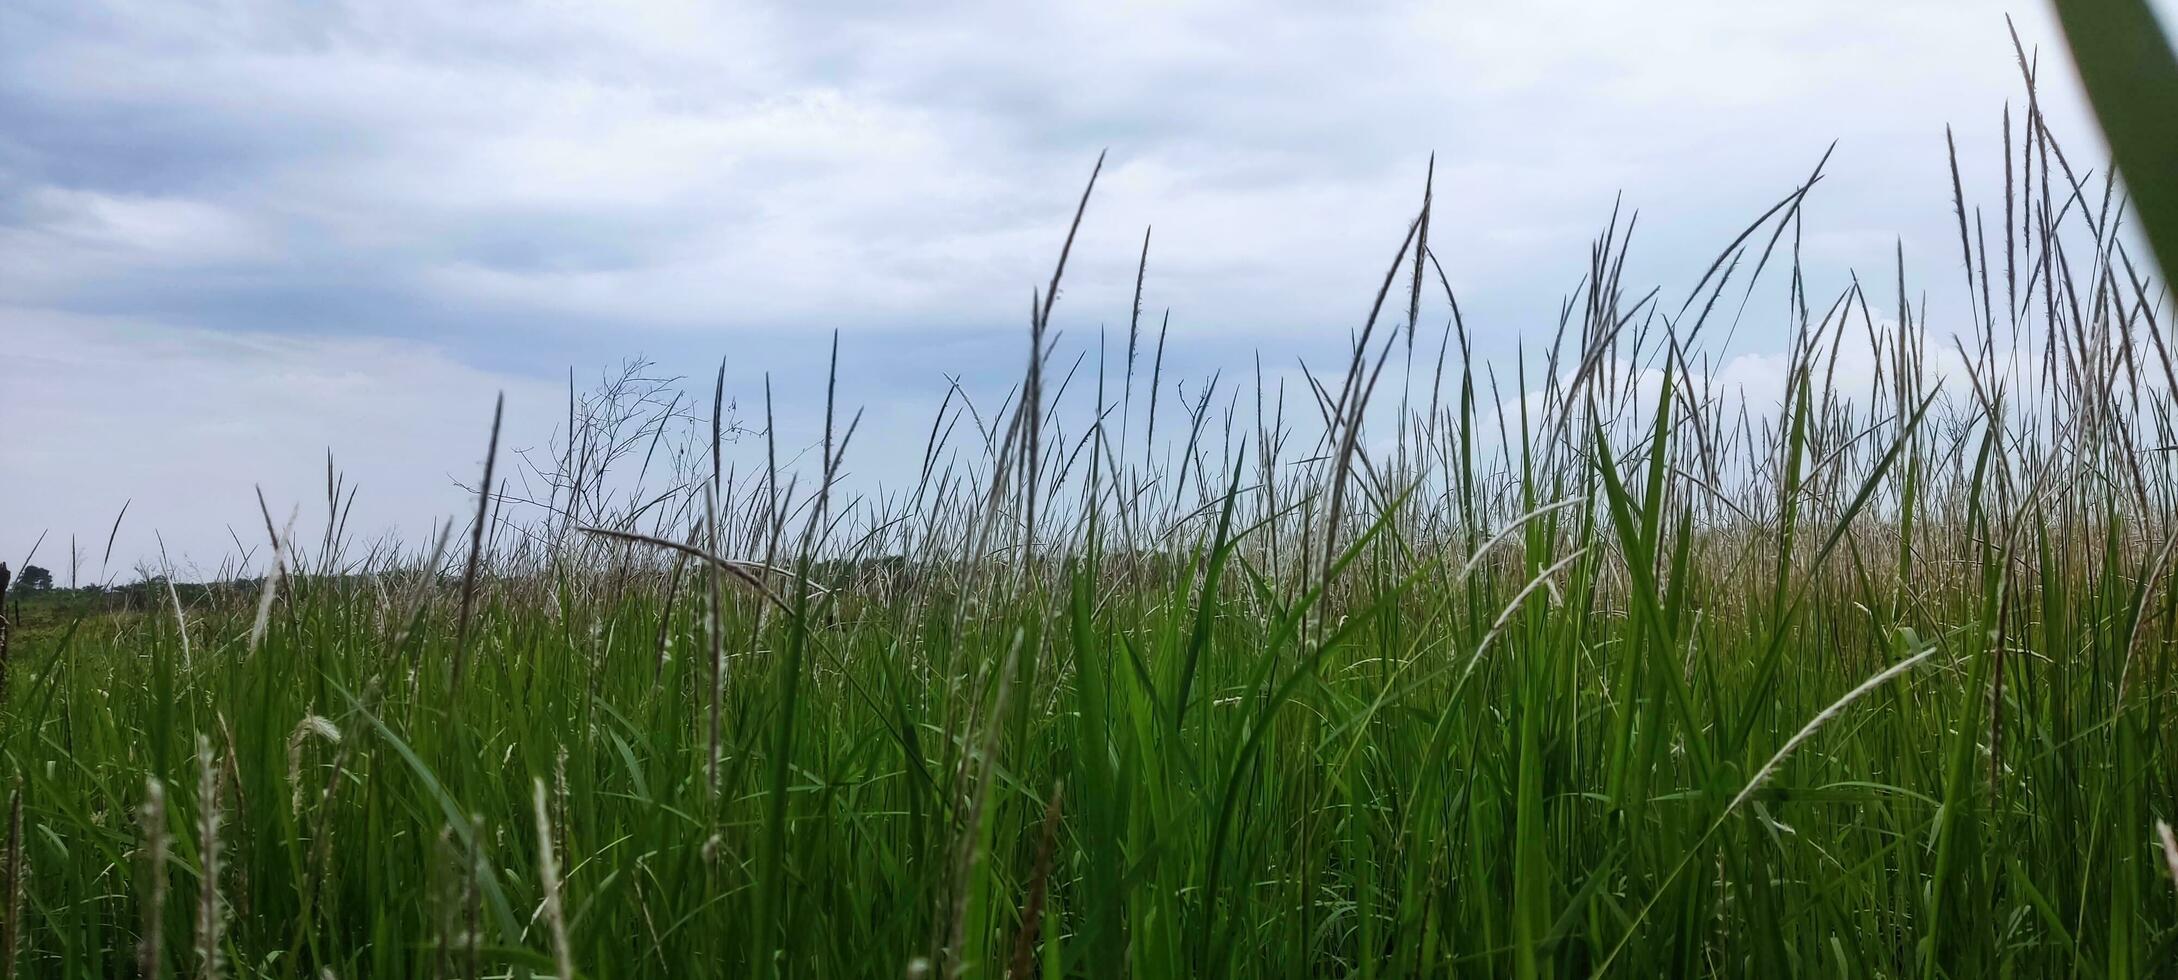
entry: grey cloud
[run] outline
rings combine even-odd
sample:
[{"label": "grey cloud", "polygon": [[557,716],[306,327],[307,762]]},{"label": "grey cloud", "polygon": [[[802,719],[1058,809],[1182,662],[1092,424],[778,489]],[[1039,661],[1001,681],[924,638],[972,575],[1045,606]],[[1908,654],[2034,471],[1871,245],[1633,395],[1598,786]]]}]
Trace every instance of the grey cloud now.
[{"label": "grey cloud", "polygon": [[[2018,87],[2000,11],[1971,3],[1708,4],[1320,5],[1219,3],[725,5],[665,0],[627,6],[21,0],[0,9],[0,332],[96,320],[112,344],[233,331],[333,351],[362,342],[403,343],[507,385],[644,349],[704,363],[721,349],[802,372],[830,329],[847,330],[848,373],[868,402],[936,401],[948,365],[1002,387],[1030,289],[1043,280],[1091,160],[1112,153],[1070,269],[1059,325],[1079,342],[1124,319],[1143,227],[1154,224],[1149,304],[1175,309],[1175,361],[1204,367],[1334,348],[1359,319],[1418,197],[1424,162],[1437,151],[1437,245],[1486,354],[1547,327],[1619,189],[1643,212],[1631,278],[1682,287],[1737,228],[1801,176],[1834,137],[1844,142],[1808,217],[1808,262],[1825,278],[1887,265],[1898,234],[1916,268],[1950,268],[1953,242],[1941,126],[1957,123],[1971,183],[1992,181],[1997,109]],[[2060,125],[2087,141],[2075,101],[2061,85],[2044,94]],[[317,434],[291,429],[262,454],[310,452]],[[2016,11],[2028,39],[2054,37],[2039,4]],[[124,402],[140,393],[83,382],[88,397]]]}]

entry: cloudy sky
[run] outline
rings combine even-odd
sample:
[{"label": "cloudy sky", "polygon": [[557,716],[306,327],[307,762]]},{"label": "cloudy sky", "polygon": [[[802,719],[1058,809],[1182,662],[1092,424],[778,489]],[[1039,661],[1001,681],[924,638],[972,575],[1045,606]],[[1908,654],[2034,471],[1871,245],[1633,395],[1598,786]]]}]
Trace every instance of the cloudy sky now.
[{"label": "cloudy sky", "polygon": [[[519,3],[14,0],[0,6],[0,558],[17,562],[46,531],[40,563],[65,571],[70,534],[96,560],[116,511],[132,500],[112,564],[122,570],[166,545],[176,564],[211,568],[256,521],[255,483],[282,509],[320,498],[327,450],[362,488],[353,524],[415,536],[464,505],[455,483],[476,469],[495,393],[506,392],[511,444],[536,444],[563,410],[568,371],[587,382],[631,354],[704,379],[724,356],[730,394],[751,405],[771,371],[786,433],[806,432],[820,401],[827,338],[840,331],[842,400],[871,411],[857,466],[882,477],[955,375],[995,399],[1022,357],[1029,291],[1046,276],[1091,163],[1110,152],[1054,324],[1076,338],[1125,327],[1136,249],[1154,224],[1147,306],[1172,310],[1171,360],[1182,373],[1330,355],[1358,323],[1437,154],[1436,244],[1485,355],[1545,337],[1618,193],[1643,214],[1629,279],[1683,291],[1739,227],[1800,180],[1834,139],[1839,148],[1808,215],[1806,258],[1822,283],[1889,266],[1898,241],[1940,310],[1957,268],[1943,127],[1956,128],[1970,184],[1986,188],[1998,171],[1999,111],[2021,92],[2001,4],[1981,2],[1370,4],[958,4]],[[2012,9],[2024,41],[2043,50],[2048,113],[2091,158],[2100,154],[2044,6]],[[1752,357],[1782,345],[1759,328],[1741,342]]]}]

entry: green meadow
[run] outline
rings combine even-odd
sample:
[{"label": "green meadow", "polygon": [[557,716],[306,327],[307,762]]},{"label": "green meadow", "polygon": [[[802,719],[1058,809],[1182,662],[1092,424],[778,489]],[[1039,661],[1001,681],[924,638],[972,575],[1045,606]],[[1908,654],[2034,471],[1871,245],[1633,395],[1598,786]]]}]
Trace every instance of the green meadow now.
[{"label": "green meadow", "polygon": [[[2005,181],[1979,201],[1953,178],[1929,196],[1958,215],[1957,253],[1854,270],[1803,268],[1822,167],[1789,185],[1686,283],[1625,282],[1637,221],[1613,214],[1560,308],[1521,325],[1467,323],[1431,245],[1446,187],[1422,190],[1381,280],[1358,283],[1347,357],[1298,377],[1238,371],[1176,385],[1158,318],[1137,303],[1105,342],[1062,336],[1060,305],[1071,232],[1034,307],[1011,388],[946,393],[915,471],[860,490],[837,479],[858,451],[855,406],[839,396],[814,447],[775,445],[768,413],[726,441],[725,388],[624,374],[570,400],[547,453],[517,459],[480,416],[476,510],[426,541],[359,543],[341,527],[352,491],[328,464],[323,536],[296,534],[278,506],[236,543],[250,579],[13,593],[0,696],[0,790],[9,805],[0,891],[0,951],[7,977],[1288,977],[1540,976],[2121,977],[2178,975],[2178,766],[2178,592],[2171,588],[2178,466],[2169,298],[2110,171],[2049,132],[2031,99],[2012,102],[1983,163]],[[1761,384],[1722,373],[1734,335],[1777,338]],[[1517,357],[1474,355],[1482,330],[1521,334]],[[1097,219],[1093,177],[1075,224]]]}]

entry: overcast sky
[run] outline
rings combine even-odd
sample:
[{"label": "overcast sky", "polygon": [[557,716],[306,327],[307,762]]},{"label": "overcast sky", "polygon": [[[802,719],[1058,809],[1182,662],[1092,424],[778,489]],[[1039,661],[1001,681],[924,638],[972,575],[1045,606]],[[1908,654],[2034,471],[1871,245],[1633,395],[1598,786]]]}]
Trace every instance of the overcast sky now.
[{"label": "overcast sky", "polygon": [[[951,374],[995,399],[1023,357],[1029,293],[1048,273],[1090,164],[1110,151],[1054,322],[1072,338],[1125,327],[1137,248],[1154,224],[1146,306],[1172,310],[1171,363],[1195,373],[1330,354],[1358,324],[1437,155],[1435,244],[1485,354],[1543,342],[1619,192],[1643,214],[1628,279],[1683,292],[1737,229],[1802,178],[1834,139],[1839,149],[1809,209],[1805,255],[1818,284],[1890,268],[1895,241],[1938,310],[1958,268],[1943,127],[1956,128],[1971,193],[1996,199],[2000,110],[2021,92],[2001,4],[1978,2],[1367,4],[632,4],[16,0],[0,6],[0,559],[18,561],[48,531],[39,560],[65,579],[71,533],[96,563],[116,511],[133,499],[109,574],[157,553],[156,530],[179,566],[213,567],[257,521],[254,483],[282,510],[321,498],[326,451],[361,485],[354,525],[416,536],[465,505],[455,484],[478,466],[494,393],[507,393],[511,445],[535,444],[563,411],[568,370],[584,381],[637,353],[704,380],[723,355],[730,394],[749,406],[772,371],[786,432],[807,432],[820,402],[826,342],[840,330],[843,402],[871,410],[855,465],[880,477],[920,435]],[[2047,112],[2090,161],[2101,154],[2045,8],[2012,5],[2023,41],[2042,48]],[[1782,334],[1755,328],[1739,343],[1749,357],[1777,351]]]}]

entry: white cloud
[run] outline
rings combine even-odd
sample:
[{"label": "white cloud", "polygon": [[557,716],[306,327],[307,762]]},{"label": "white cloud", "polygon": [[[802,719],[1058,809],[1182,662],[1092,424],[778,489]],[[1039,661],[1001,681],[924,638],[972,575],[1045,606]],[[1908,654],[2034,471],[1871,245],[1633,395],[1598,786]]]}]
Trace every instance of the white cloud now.
[{"label": "white cloud", "polygon": [[[164,327],[139,321],[56,315],[8,308],[8,355],[0,361],[0,456],[8,461],[8,478],[0,481],[0,514],[6,515],[0,560],[20,560],[40,532],[50,530],[38,561],[66,576],[69,533],[85,556],[84,581],[97,580],[105,536],[124,503],[132,500],[108,572],[126,575],[136,560],[157,553],[153,532],[162,535],[177,566],[210,570],[233,551],[228,526],[252,546],[264,540],[254,487],[261,486],[282,522],[299,505],[306,540],[323,533],[325,452],[361,487],[350,528],[365,538],[389,530],[421,539],[433,518],[462,514],[465,499],[454,480],[474,481],[488,435],[493,393],[504,389],[516,426],[564,406],[564,393],[547,384],[467,368],[427,345],[372,339],[286,338]],[[512,448],[537,440],[544,426],[509,429],[504,444]]]},{"label": "white cloud", "polygon": [[[1339,11],[1213,3],[1036,6],[965,4],[911,11],[855,5],[771,9],[663,2],[609,10],[537,4],[490,12],[438,5],[27,6],[8,19],[17,44],[0,49],[16,99],[41,125],[18,128],[16,180],[33,200],[87,180],[70,140],[93,128],[121,147],[111,181],[155,185],[166,205],[228,215],[317,264],[343,267],[416,303],[660,328],[763,325],[818,316],[849,328],[1012,322],[1027,284],[1039,278],[1091,158],[1109,147],[1115,165],[1094,213],[1074,295],[1101,303],[1131,287],[1131,242],[1149,222],[1165,229],[1160,299],[1232,333],[1345,325],[1355,281],[1365,282],[1414,205],[1424,157],[1440,153],[1447,255],[1462,280],[1534,291],[1560,281],[1618,188],[1698,220],[1669,226],[1663,249],[1695,248],[1790,184],[1834,136],[1847,141],[1831,186],[1847,228],[1942,231],[1941,124],[1955,119],[1987,145],[1996,103],[2018,87],[2000,12],[1975,5],[1854,2],[1817,8],[1547,3],[1471,10],[1400,2]],[[1915,213],[1861,207],[1900,183],[1913,187]],[[2049,36],[2038,6],[2022,16],[2029,38]],[[36,243],[14,242],[0,257],[24,262]],[[2061,90],[2045,101],[2062,116],[2071,109]]]},{"label": "white cloud", "polygon": [[[626,5],[206,2],[25,0],[0,7],[0,316],[4,467],[36,492],[7,487],[0,555],[31,525],[100,533],[118,499],[206,501],[143,521],[180,533],[249,513],[253,479],[309,498],[323,444],[333,443],[367,487],[357,505],[409,530],[446,509],[447,474],[473,463],[490,390],[559,389],[520,375],[572,363],[585,372],[642,347],[750,355],[844,328],[854,400],[910,419],[945,390],[927,354],[964,348],[970,384],[1002,389],[1030,290],[1043,284],[1091,160],[1112,154],[1069,268],[1058,324],[1077,340],[1125,321],[1143,226],[1156,225],[1146,305],[1175,310],[1174,362],[1235,367],[1251,346],[1282,371],[1295,350],[1334,351],[1361,319],[1437,152],[1437,247],[1485,357],[1544,332],[1618,190],[1643,216],[1627,278],[1682,290],[1744,222],[1798,180],[1834,137],[1842,145],[1810,207],[1805,245],[1815,293],[1843,282],[1848,267],[1888,271],[1895,234],[1941,317],[1956,259],[1941,127],[1956,123],[1970,189],[1996,182],[1997,110],[2019,87],[2001,10],[1967,0],[1779,5],[1644,3],[1265,5],[1238,2],[773,6],[665,0]],[[2043,105],[2086,158],[2096,156],[2043,4],[2015,10],[2023,38],[2046,47]],[[1752,316],[1741,346],[1757,356],[1782,346],[1777,323]]]}]

